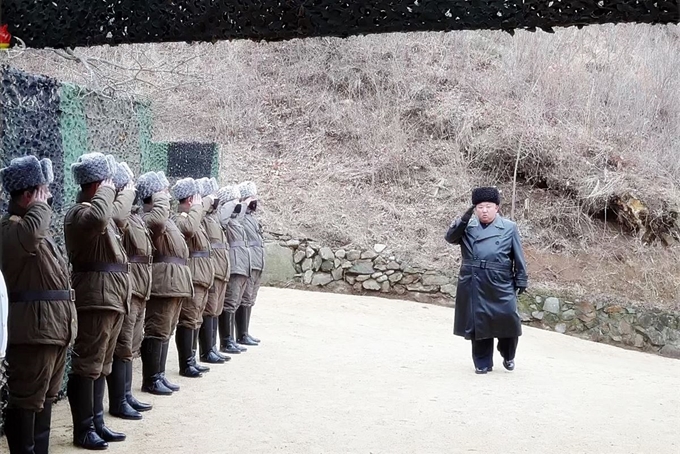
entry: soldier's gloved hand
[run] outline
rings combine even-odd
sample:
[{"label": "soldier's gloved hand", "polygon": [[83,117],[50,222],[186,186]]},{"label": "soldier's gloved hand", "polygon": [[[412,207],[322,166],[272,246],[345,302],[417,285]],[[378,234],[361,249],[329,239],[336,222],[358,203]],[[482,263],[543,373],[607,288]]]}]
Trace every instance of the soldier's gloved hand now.
[{"label": "soldier's gloved hand", "polygon": [[461,221],[466,224],[469,222],[474,211],[475,207],[476,206],[471,206],[463,215],[461,218]]},{"label": "soldier's gloved hand", "polygon": [[522,294],[526,291],[526,287],[516,287],[517,295],[521,295]]}]

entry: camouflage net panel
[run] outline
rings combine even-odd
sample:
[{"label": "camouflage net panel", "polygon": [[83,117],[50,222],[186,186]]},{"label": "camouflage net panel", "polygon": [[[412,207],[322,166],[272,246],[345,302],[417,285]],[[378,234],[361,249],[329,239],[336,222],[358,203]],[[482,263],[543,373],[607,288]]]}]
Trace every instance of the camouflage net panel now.
[{"label": "camouflage net panel", "polygon": [[128,43],[184,41],[190,42],[241,39],[276,41],[302,37],[341,36],[394,32],[425,31],[444,31],[468,29],[534,30],[562,26],[628,22],[657,23],[675,23],[679,22],[677,1],[600,0],[524,1],[485,0],[474,2],[459,0],[358,1],[300,0],[284,2],[244,0],[236,2],[217,2],[210,0],[190,0],[178,2],[163,0],[149,0],[142,2],[131,0],[75,0],[56,2],[49,0],[3,0],[3,14],[11,34],[20,38],[31,48],[52,47],[56,48]]},{"label": "camouflage net panel", "polygon": [[[53,162],[55,181],[50,189],[54,196],[54,211],[52,226],[57,244],[63,249],[63,216],[75,200],[78,190],[70,171],[70,165],[83,153],[94,151],[114,154],[118,159],[126,161],[137,175],[150,170],[163,170],[174,180],[187,176],[200,177],[219,175],[219,146],[214,143],[180,142],[152,142],[153,119],[149,102],[112,99],[78,86],[59,82],[51,78],[28,74],[6,66],[0,69],[0,167],[6,166],[12,158],[29,154],[50,158]],[[5,369],[0,366],[0,435],[4,424],[4,410],[7,401],[6,376]],[[64,398],[71,359],[69,352],[63,386],[59,398]],[[2,193],[2,212],[7,208],[7,194]]]}]

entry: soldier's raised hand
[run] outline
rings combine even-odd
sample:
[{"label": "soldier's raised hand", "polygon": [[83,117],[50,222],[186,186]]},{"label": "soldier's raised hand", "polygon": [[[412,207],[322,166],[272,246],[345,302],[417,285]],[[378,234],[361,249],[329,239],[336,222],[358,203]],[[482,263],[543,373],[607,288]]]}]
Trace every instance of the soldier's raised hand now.
[{"label": "soldier's raised hand", "polygon": [[110,178],[103,181],[102,182],[100,186],[101,187],[107,187],[111,188],[115,190],[115,185],[112,180]]},{"label": "soldier's raised hand", "polygon": [[203,202],[201,197],[200,194],[195,194],[191,199],[191,204],[192,206],[197,205],[202,205]]},{"label": "soldier's raised hand", "polygon": [[47,201],[51,195],[49,191],[46,187],[42,186],[36,190],[35,196],[31,204],[39,202],[46,203],[47,203]]}]

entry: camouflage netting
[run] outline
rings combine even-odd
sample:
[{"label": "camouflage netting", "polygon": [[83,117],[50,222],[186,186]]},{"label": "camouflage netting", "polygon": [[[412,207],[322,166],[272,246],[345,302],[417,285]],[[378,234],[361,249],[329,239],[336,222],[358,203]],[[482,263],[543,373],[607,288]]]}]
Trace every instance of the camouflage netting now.
[{"label": "camouflage netting", "polygon": [[247,39],[272,41],[315,36],[345,36],[362,34],[417,31],[443,31],[469,29],[534,30],[538,28],[550,31],[551,27],[623,22],[678,23],[679,17],[677,1],[600,0],[528,1],[485,0],[472,2],[462,0],[380,1],[261,1],[217,2],[210,0],[173,1],[151,0],[144,2],[129,0],[75,0],[56,2],[49,0],[4,0],[3,14],[11,33],[24,41],[27,46],[36,48],[51,47],[57,48],[109,44],[180,41],[212,41],[230,39]]},{"label": "camouflage netting", "polygon": [[[92,151],[110,153],[127,162],[136,175],[149,170],[164,170],[171,180],[187,177],[219,176],[219,146],[214,143],[180,142],[152,142],[152,108],[147,102],[112,99],[78,86],[62,83],[47,77],[30,75],[9,67],[1,67],[0,72],[0,167],[6,166],[12,158],[29,154],[52,158],[56,182],[50,187],[54,197],[55,214],[52,224],[56,240],[63,251],[63,216],[75,199],[78,189],[68,169],[80,154]],[[5,408],[6,396],[4,368],[0,364],[0,411]],[[7,193],[0,196],[3,213],[7,205]],[[5,418],[0,414],[0,435]],[[63,397],[66,383],[61,392]]]}]

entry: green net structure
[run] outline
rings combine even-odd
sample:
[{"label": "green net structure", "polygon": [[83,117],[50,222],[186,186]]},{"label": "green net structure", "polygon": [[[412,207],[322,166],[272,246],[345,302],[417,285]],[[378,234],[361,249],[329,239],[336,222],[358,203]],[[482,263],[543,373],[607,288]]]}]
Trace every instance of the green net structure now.
[{"label": "green net structure", "polygon": [[[128,164],[136,175],[152,170],[164,170],[170,181],[189,176],[194,178],[219,175],[220,149],[216,143],[184,142],[153,142],[152,137],[153,125],[152,106],[148,102],[140,100],[113,99],[79,86],[60,82],[52,78],[29,74],[7,66],[0,68],[0,167],[6,166],[12,158],[35,153],[39,158],[48,157],[53,161],[55,180],[50,189],[54,197],[54,212],[52,228],[56,241],[64,254],[63,233],[63,216],[75,200],[78,190],[69,169],[81,154],[96,151],[114,155]],[[0,411],[6,407],[6,368],[0,363]],[[7,206],[7,193],[0,194],[0,209],[4,212]],[[2,430],[4,419],[0,413],[0,435]],[[61,397],[65,394],[66,384],[64,379]]]}]

